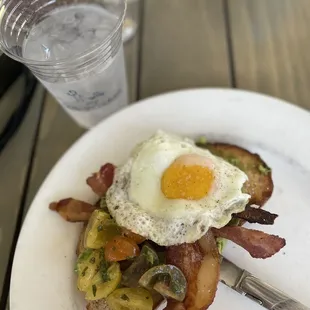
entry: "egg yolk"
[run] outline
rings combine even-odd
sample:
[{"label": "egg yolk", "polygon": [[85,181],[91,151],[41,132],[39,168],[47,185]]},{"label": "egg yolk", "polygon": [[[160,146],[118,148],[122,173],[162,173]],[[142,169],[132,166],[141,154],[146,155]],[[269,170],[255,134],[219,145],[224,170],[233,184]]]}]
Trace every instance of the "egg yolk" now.
[{"label": "egg yolk", "polygon": [[199,200],[206,196],[209,192],[212,186],[214,178],[213,172],[207,164],[204,157],[194,154],[183,155],[178,158],[165,170],[161,180],[161,189],[166,198],[171,199],[176,199]]}]

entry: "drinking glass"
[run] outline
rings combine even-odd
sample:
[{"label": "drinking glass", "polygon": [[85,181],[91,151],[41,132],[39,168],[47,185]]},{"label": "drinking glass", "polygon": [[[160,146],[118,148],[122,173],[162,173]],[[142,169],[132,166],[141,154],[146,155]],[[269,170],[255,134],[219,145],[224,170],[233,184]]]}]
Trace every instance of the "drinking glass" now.
[{"label": "drinking glass", "polygon": [[126,75],[122,42],[122,27],[126,9],[126,0],[24,0],[2,0],[0,7],[0,48],[10,57],[25,64],[81,127],[89,128],[97,124],[100,120],[128,104]]},{"label": "drinking glass", "polygon": [[127,0],[127,10],[124,22],[123,29],[123,42],[125,43],[132,39],[136,34],[138,28],[139,16],[139,8],[141,1],[142,0]]}]

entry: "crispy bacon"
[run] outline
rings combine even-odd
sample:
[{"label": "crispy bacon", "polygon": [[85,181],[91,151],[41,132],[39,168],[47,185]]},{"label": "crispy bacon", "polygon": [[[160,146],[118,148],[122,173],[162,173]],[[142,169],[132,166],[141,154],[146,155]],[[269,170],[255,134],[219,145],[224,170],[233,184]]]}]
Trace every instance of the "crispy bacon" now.
[{"label": "crispy bacon", "polygon": [[255,258],[260,258],[264,259],[272,256],[285,246],[286,242],[285,239],[278,237],[280,236],[270,235],[265,233],[257,230],[248,229],[243,227],[238,227],[226,226],[219,229],[213,228],[213,232],[216,237],[220,237],[228,239],[242,247],[249,252],[250,255]]},{"label": "crispy bacon", "polygon": [[242,212],[233,215],[234,218],[237,218],[242,219],[250,223],[257,223],[267,225],[273,225],[275,220],[278,216],[277,214],[274,214],[262,209],[253,207],[251,206],[247,206],[245,210]]},{"label": "crispy bacon", "polygon": [[86,182],[92,189],[95,193],[101,197],[104,196],[108,189],[112,184],[114,175],[115,167],[112,163],[107,163],[100,168],[99,172],[95,173],[91,176],[87,178]]},{"label": "crispy bacon", "polygon": [[78,200],[72,198],[68,198],[66,199],[61,200],[58,202],[54,202],[50,203],[49,208],[54,211],[58,212],[66,221],[73,222],[83,222],[88,221],[92,213],[96,208],[96,206],[94,206],[88,203]]}]

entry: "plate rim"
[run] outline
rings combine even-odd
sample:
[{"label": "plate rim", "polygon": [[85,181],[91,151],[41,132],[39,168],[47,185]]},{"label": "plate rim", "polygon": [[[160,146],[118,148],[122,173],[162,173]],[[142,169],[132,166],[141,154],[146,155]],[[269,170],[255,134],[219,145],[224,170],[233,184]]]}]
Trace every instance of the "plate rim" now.
[{"label": "plate rim", "polygon": [[[298,106],[285,100],[257,92],[239,89],[220,88],[192,88],[167,92],[149,97],[136,102],[117,112],[103,120],[97,125],[82,135],[71,145],[55,163],[41,184],[34,197],[31,203],[28,211],[23,223],[16,246],[14,254],[14,258],[12,266],[11,283],[14,281],[13,276],[13,272],[17,255],[18,255],[20,240],[22,240],[23,233],[27,228],[32,217],[34,203],[40,196],[40,194],[45,185],[52,175],[61,161],[63,161],[73,153],[76,148],[91,136],[104,124],[119,118],[121,114],[126,114],[128,110],[139,109],[139,106],[149,104],[157,100],[161,101],[162,98],[177,95],[182,95],[182,93],[191,93],[195,92],[208,93],[221,91],[229,94],[237,94],[248,97],[253,96],[260,98],[264,101],[272,102],[280,108],[285,106],[292,111],[295,111],[303,114],[310,118],[310,114],[308,110],[303,107]],[[12,290],[10,288],[9,299],[11,305],[11,300],[14,298],[11,294]],[[310,129],[310,122],[309,127]]]}]

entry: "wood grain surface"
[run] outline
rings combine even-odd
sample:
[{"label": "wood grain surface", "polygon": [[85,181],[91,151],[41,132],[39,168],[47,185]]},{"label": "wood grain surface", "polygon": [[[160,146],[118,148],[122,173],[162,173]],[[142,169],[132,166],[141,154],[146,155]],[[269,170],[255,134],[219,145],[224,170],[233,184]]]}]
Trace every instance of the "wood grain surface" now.
[{"label": "wood grain surface", "polygon": [[61,107],[50,94],[47,94],[44,105],[37,145],[36,147],[32,171],[24,212],[25,215],[33,199],[41,184],[51,169],[57,161],[63,154],[82,134],[85,130],[79,127],[64,111]]},{"label": "wood grain surface", "polygon": [[145,0],[143,32],[142,41],[142,49],[140,85],[140,97],[143,98],[160,93],[183,88],[214,86],[230,86],[230,78],[225,27],[222,0]]},{"label": "wood grain surface", "polygon": [[[310,41],[309,21],[310,17],[310,0],[144,0],[144,5],[137,6],[137,13],[140,17],[139,31],[135,38],[125,45],[125,49],[130,101],[134,102],[138,99],[177,89],[203,87],[234,87],[261,92],[285,99],[302,107],[310,109],[310,88],[307,83],[310,79],[310,53],[308,45]],[[25,176],[29,166],[33,143],[39,121],[41,105],[44,91],[40,86],[25,120],[17,134],[1,155],[0,160],[0,194],[2,198],[0,208],[0,291],[2,287],[22,195],[25,187]],[[79,128],[49,94],[45,100],[37,142],[35,149],[29,187],[26,193],[26,211],[43,180],[57,161],[70,146],[83,134],[84,130]],[[0,106],[0,130],[6,118],[3,113],[10,114],[14,106]],[[21,88],[17,86],[9,95],[8,100],[15,101]]]},{"label": "wood grain surface", "polygon": [[310,89],[309,85],[310,77],[310,33],[309,29],[310,13],[310,0],[233,0],[228,2],[230,21],[231,37],[233,45],[233,54],[236,84],[237,87],[261,92],[282,98],[303,107],[310,109]]},{"label": "wood grain surface", "polygon": [[[16,224],[25,185],[26,176],[29,168],[29,163],[36,133],[37,125],[39,120],[40,112],[44,94],[43,87],[39,85],[23,123],[14,137],[5,148],[1,154],[0,159],[1,174],[0,181],[0,245],[0,292],[1,294],[7,267]],[[1,105],[5,106],[5,101],[9,100],[14,104],[20,100],[23,93],[23,81],[19,79],[1,101]]]}]

